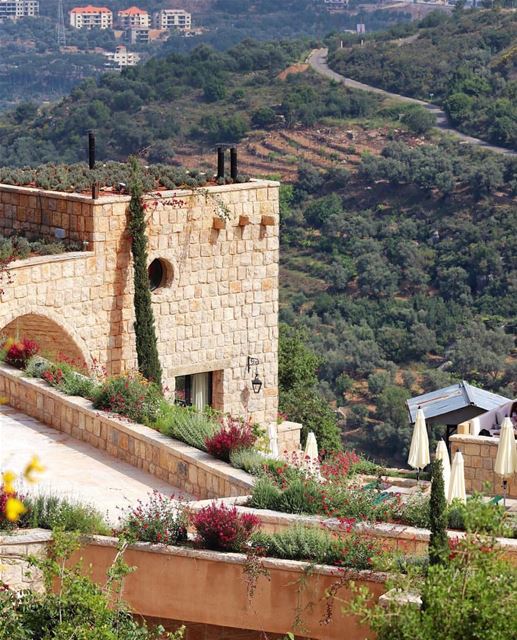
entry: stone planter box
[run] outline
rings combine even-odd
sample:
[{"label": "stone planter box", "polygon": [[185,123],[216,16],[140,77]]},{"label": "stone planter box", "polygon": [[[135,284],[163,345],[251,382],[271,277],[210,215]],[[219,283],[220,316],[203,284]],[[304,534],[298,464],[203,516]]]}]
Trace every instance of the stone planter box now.
[{"label": "stone planter box", "polygon": [[[391,523],[376,523],[358,522],[353,526],[357,532],[375,538],[381,542],[384,548],[410,555],[427,555],[430,531],[426,529]],[[242,496],[235,498],[224,498],[217,501],[229,505],[236,505],[238,511],[255,514],[260,520],[262,530],[271,533],[282,531],[294,525],[321,528],[339,534],[339,524],[337,519],[320,516],[313,516],[290,514],[275,511],[249,508],[245,506],[250,496]],[[517,539],[497,538],[498,543],[504,550],[505,557],[513,564],[517,566]],[[210,500],[188,503],[193,512],[198,511],[213,501]],[[464,531],[449,530],[448,535],[451,539],[464,537]]]},{"label": "stone planter box", "polygon": [[0,396],[5,396],[10,405],[52,427],[107,452],[114,457],[146,471],[199,498],[215,498],[248,494],[255,481],[252,476],[195,448],[164,435],[148,427],[134,423],[112,414],[95,410],[91,402],[83,398],[64,395],[41,380],[23,377],[22,372],[5,364],[0,364]]}]

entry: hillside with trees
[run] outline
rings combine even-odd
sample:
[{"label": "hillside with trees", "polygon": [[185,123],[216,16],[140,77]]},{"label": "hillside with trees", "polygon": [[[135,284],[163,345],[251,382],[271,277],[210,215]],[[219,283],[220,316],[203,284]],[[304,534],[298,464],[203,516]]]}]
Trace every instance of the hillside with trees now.
[{"label": "hillside with trees", "polygon": [[144,64],[83,82],[63,101],[52,107],[38,109],[24,104],[0,118],[0,165],[17,166],[55,161],[56,156],[69,163],[84,159],[84,143],[86,131],[96,130],[99,159],[124,160],[131,154],[139,154],[154,162],[172,161],[177,146],[188,144],[202,150],[212,147],[214,143],[239,142],[251,129],[279,125],[289,127],[299,123],[310,126],[323,117],[368,117],[375,113],[379,101],[375,96],[335,86],[311,73],[293,74],[284,79],[278,77],[279,72],[298,60],[307,48],[307,43],[300,40],[272,43],[246,41],[226,52],[219,52],[205,46],[198,47],[191,54],[171,54],[163,58],[153,58]]},{"label": "hillside with trees", "polygon": [[304,167],[294,187],[283,186],[282,215],[281,318],[289,327],[298,327],[300,337],[320,356],[319,387],[328,400],[340,407],[345,440],[382,459],[402,462],[411,435],[404,401],[409,397],[463,379],[512,398],[517,394],[515,349],[517,265],[515,247],[517,228],[517,163],[450,142],[413,147],[397,142],[388,143],[380,156],[365,154],[357,173],[338,171],[317,172],[310,166]]},{"label": "hillside with trees", "polygon": [[370,35],[362,45],[356,36],[345,36],[345,48],[337,48],[336,41],[329,57],[330,66],[343,75],[400,94],[436,102],[444,107],[453,125],[464,132],[512,149],[517,149],[517,15],[514,11],[494,10],[478,10],[464,11],[459,4],[451,17],[441,13],[433,13],[420,22],[397,27],[391,32]]}]

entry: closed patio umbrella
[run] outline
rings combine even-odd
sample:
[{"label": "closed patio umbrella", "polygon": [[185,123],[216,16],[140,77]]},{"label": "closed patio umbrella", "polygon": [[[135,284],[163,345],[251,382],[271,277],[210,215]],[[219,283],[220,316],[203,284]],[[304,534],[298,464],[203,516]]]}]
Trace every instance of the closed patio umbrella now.
[{"label": "closed patio umbrella", "polygon": [[437,445],[436,452],[435,456],[437,460],[442,460],[442,471],[444,486],[444,490],[446,501],[448,498],[449,490],[451,474],[451,469],[450,460],[447,448],[445,443],[442,438]]},{"label": "closed patio umbrella", "polygon": [[417,474],[430,463],[429,443],[425,418],[423,410],[418,409],[414,426],[410,448],[408,459],[408,464],[413,468],[417,470]]},{"label": "closed patio umbrella", "polygon": [[312,431],[308,433],[304,454],[304,457],[308,465],[317,464],[319,455],[317,441],[314,433]]},{"label": "closed patio umbrella", "polygon": [[448,497],[448,503],[451,503],[453,499],[458,499],[465,504],[466,502],[466,496],[464,472],[464,461],[462,453],[458,451],[453,458],[451,476]]},{"label": "closed patio umbrella", "polygon": [[506,506],[506,497],[508,480],[517,470],[517,451],[516,444],[512,422],[510,418],[506,417],[502,422],[498,448],[494,468],[494,472],[502,478],[504,503]]}]

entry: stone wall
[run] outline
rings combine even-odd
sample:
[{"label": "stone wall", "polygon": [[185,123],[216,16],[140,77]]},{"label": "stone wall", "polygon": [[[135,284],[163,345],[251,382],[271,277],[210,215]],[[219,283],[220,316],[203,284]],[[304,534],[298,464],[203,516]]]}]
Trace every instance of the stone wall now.
[{"label": "stone wall", "polygon": [[[462,452],[464,458],[465,472],[465,484],[467,493],[478,492],[487,492],[486,487],[491,495],[502,495],[502,479],[494,473],[494,466],[499,442],[499,438],[482,436],[460,435],[453,435],[450,439],[452,457],[458,451]],[[508,480],[508,497],[517,498],[517,474]]]},{"label": "stone wall", "polygon": [[131,422],[107,413],[94,410],[90,402],[82,398],[65,396],[42,381],[23,377],[21,372],[6,365],[0,365],[0,396],[5,397],[10,405],[56,429],[105,451],[114,457],[150,473],[174,486],[200,498],[213,498],[248,494],[253,484],[253,478],[246,473],[210,456],[206,453],[161,434],[153,429]]},{"label": "stone wall", "polygon": [[0,535],[0,581],[6,584],[12,589],[18,591],[30,588],[41,593],[43,589],[43,583],[41,571],[29,564],[28,556],[42,558],[46,557],[48,543],[52,538],[51,532],[38,529],[16,531]]},{"label": "stone wall", "polygon": [[[164,382],[172,393],[178,375],[213,372],[213,397],[217,408],[235,415],[249,415],[264,427],[276,421],[278,403],[277,355],[278,327],[278,182],[253,181],[248,183],[213,187],[195,191],[172,191],[148,196],[146,200],[149,241],[149,260],[160,258],[165,266],[164,286],[155,290],[152,296]],[[0,232],[12,232],[19,229],[52,236],[56,227],[65,228],[68,238],[88,240],[88,254],[45,259],[33,258],[12,263],[9,268],[12,282],[4,286],[5,292],[0,302],[0,329],[39,325],[40,321],[53,326],[63,337],[64,346],[71,341],[89,366],[95,361],[113,375],[136,367],[136,356],[134,340],[133,278],[129,236],[127,232],[128,196],[101,197],[96,200],[77,194],[52,194],[29,188],[1,186]],[[247,371],[247,356],[259,359],[258,373],[264,384],[259,394],[255,394],[251,387],[252,372]],[[43,339],[48,330],[35,337]]]},{"label": "stone wall", "polygon": [[74,194],[66,194],[55,192],[46,192],[39,189],[23,188],[7,185],[0,185],[0,234],[5,235],[20,234],[55,241],[55,229],[63,229],[67,240],[86,242],[91,242],[94,229],[93,210],[85,197]]}]

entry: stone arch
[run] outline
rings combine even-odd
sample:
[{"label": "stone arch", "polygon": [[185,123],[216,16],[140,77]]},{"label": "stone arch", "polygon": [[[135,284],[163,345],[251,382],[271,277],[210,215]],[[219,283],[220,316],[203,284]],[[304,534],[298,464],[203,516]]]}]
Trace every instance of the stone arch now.
[{"label": "stone arch", "polygon": [[91,359],[87,351],[82,344],[82,340],[76,336],[58,320],[40,312],[29,312],[14,317],[0,328],[0,335],[7,337],[19,338],[26,337],[34,340],[40,345],[41,355],[46,356],[50,359],[63,355],[83,366],[89,368],[91,364]]}]

